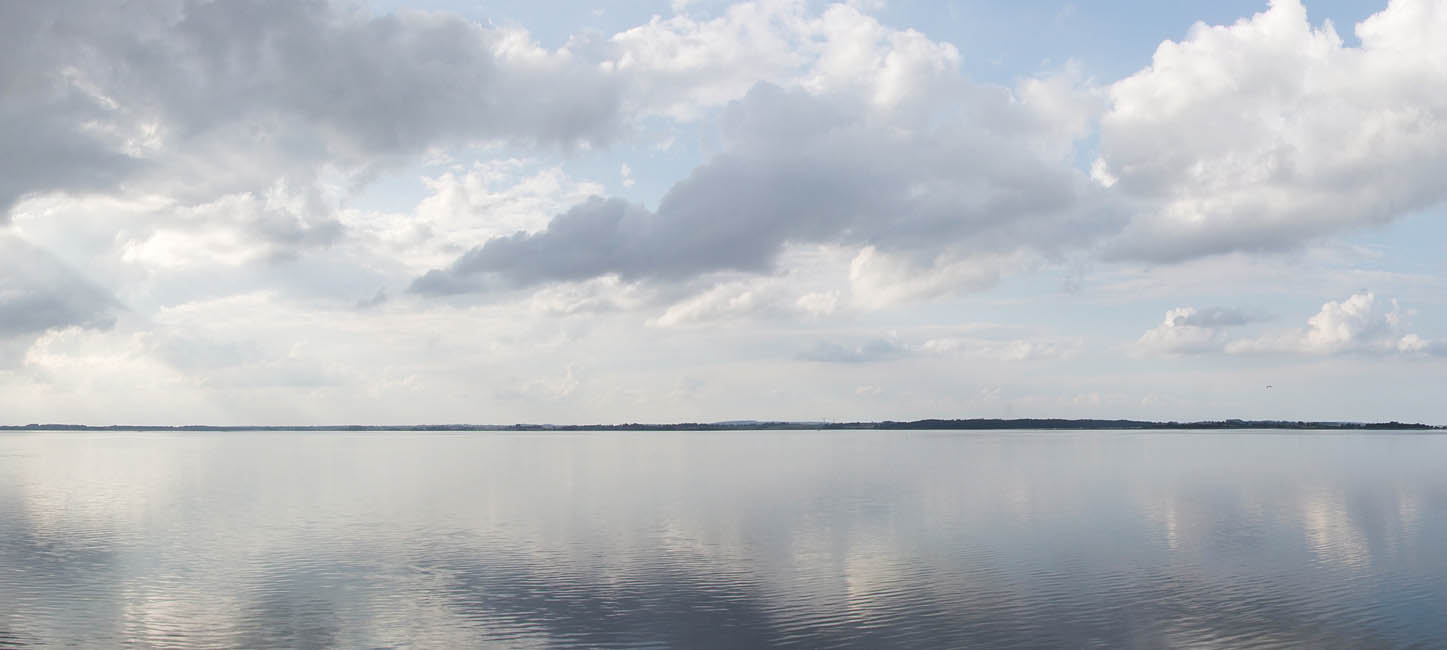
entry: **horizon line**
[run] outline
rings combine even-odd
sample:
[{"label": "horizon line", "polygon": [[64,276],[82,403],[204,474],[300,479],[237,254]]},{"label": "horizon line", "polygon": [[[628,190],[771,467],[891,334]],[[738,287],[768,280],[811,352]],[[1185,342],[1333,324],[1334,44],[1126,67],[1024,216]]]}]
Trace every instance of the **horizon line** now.
[{"label": "horizon line", "polygon": [[1010,430],[1030,429],[1061,430],[1205,429],[1209,430],[1246,429],[1390,430],[1442,430],[1447,426],[1397,421],[1339,421],[1229,418],[1212,420],[1169,421],[1110,418],[973,418],[961,419],[927,418],[914,420],[833,421],[827,420],[761,420],[741,419],[706,422],[641,422],[574,424],[528,423],[498,424],[450,423],[279,425],[215,424],[187,424],[183,425],[30,423],[22,425],[0,425],[0,431],[363,431],[566,431],[611,430],[648,431],[691,430],[695,431],[796,430]]}]

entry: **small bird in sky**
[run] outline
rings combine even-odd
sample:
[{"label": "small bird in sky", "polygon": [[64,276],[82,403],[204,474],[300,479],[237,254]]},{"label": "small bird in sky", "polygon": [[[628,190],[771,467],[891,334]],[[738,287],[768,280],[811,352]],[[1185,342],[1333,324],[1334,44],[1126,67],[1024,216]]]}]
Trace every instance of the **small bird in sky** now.
[{"label": "small bird in sky", "polygon": [[1265,387],[1266,389],[1270,389],[1274,387],[1271,385],[1266,385]]}]

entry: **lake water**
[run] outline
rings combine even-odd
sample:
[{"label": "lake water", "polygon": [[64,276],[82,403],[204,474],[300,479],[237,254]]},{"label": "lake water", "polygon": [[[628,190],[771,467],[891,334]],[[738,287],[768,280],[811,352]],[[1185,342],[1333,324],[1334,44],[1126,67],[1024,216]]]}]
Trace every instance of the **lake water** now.
[{"label": "lake water", "polygon": [[1213,432],[892,432],[540,433],[0,433],[0,647],[331,648],[1447,648],[1447,436],[1379,433]]}]

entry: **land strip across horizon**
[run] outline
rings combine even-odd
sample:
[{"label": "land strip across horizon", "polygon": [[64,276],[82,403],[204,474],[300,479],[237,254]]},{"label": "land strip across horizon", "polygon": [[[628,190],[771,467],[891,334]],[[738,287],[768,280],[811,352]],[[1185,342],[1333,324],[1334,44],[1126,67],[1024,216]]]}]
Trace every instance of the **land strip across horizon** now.
[{"label": "land strip across horizon", "polygon": [[508,424],[312,425],[87,425],[50,423],[44,424],[0,425],[0,431],[277,431],[631,431],[738,431],[761,430],[1246,430],[1254,429],[1291,430],[1447,430],[1447,426],[1394,421],[1382,422],[1264,420],[1225,419],[1182,422],[1117,419],[1039,419],[1033,418],[999,419],[975,418],[971,419],[928,419],[908,421],[860,421],[856,422],[735,420],[716,422],[589,424]]}]

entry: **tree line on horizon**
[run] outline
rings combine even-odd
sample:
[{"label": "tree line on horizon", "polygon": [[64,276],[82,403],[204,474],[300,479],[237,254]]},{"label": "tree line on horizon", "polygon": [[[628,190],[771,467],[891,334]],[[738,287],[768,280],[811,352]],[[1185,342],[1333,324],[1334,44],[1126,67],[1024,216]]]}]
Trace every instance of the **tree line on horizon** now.
[{"label": "tree line on horizon", "polygon": [[906,421],[809,422],[805,421],[753,421],[662,423],[587,424],[579,425],[529,424],[494,425],[476,424],[355,425],[258,426],[240,425],[177,425],[173,426],[48,424],[0,425],[0,430],[65,431],[505,431],[732,431],[755,430],[1128,430],[1218,430],[1237,429],[1322,430],[1439,430],[1447,427],[1395,421],[1381,422],[1340,422],[1231,419],[1183,422],[1118,419],[1082,419],[1026,418],[1006,419],[974,418],[970,419],[929,419]]}]

